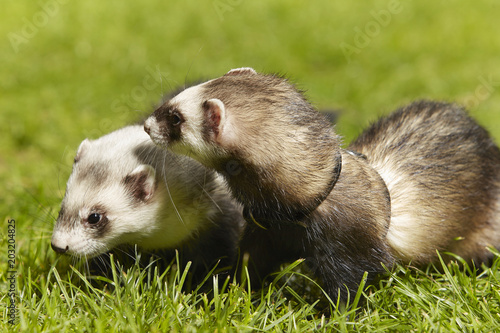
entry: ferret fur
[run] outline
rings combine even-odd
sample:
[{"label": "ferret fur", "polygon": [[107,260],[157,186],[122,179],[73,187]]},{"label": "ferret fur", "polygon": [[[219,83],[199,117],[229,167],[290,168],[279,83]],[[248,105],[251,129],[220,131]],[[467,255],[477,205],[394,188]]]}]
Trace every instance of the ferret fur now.
[{"label": "ferret fur", "polygon": [[[95,140],[84,140],[78,149],[61,208],[53,233],[51,245],[56,252],[69,254],[76,257],[91,258],[107,252],[123,244],[137,244],[140,248],[150,252],[179,249],[182,262],[192,261],[192,271],[204,275],[221,259],[220,267],[232,264],[236,256],[237,244],[242,223],[241,208],[230,196],[221,177],[194,160],[159,149],[144,132],[142,124],[123,128]],[[98,222],[96,216],[91,214],[97,214],[101,217]]]},{"label": "ferret fur", "polygon": [[486,131],[478,125],[459,106],[432,102],[420,102],[412,104],[379,121],[362,134],[347,150],[340,147],[340,141],[325,117],[315,110],[292,84],[279,76],[258,74],[252,68],[241,68],[229,72],[223,76],[185,90],[157,109],[145,122],[145,129],[157,144],[194,158],[223,175],[235,197],[244,205],[244,214],[247,224],[240,243],[241,252],[250,254],[250,278],[264,277],[286,261],[304,258],[331,297],[347,298],[346,287],[350,294],[355,293],[364,273],[368,271],[370,279],[396,262],[426,264],[437,261],[436,251],[450,251],[480,264],[492,257],[486,246],[500,247],[499,191],[500,187],[500,152]]}]

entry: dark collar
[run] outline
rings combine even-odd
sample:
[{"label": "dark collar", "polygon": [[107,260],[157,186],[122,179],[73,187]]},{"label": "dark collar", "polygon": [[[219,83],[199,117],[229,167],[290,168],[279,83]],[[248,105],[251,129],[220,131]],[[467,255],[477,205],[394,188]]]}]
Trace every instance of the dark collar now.
[{"label": "dark collar", "polygon": [[301,221],[306,217],[313,211],[326,199],[333,189],[339,178],[342,168],[342,156],[340,150],[339,151],[338,162],[334,168],[332,172],[333,176],[331,181],[327,189],[324,193],[319,199],[316,206],[309,211],[300,211],[296,212],[292,215],[287,215],[283,214],[283,218],[276,217],[276,212],[274,216],[268,216],[271,214],[256,214],[252,209],[247,206],[244,207],[243,212],[243,216],[247,223],[252,224],[258,227],[266,230],[273,225],[273,222],[277,221],[280,223],[289,223],[301,225],[305,227],[307,225]]}]

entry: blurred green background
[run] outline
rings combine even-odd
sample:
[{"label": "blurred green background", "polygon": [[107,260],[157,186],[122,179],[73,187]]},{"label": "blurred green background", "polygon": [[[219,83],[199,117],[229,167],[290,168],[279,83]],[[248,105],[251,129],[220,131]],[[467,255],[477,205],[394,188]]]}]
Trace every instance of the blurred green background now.
[{"label": "blurred green background", "polygon": [[[284,73],[303,89],[317,108],[341,110],[336,130],[349,142],[371,121],[401,105],[420,98],[446,100],[466,104],[473,115],[500,141],[500,65],[499,2],[494,0],[471,2],[454,0],[390,1],[258,1],[254,0],[176,1],[143,0],[129,1],[8,0],[3,2],[0,18],[0,210],[4,224],[7,217],[17,218],[19,229],[18,242],[21,246],[28,239],[46,239],[48,252],[52,217],[56,217],[76,148],[85,137],[95,138],[134,121],[149,113],[165,92],[193,81],[220,76],[231,68],[250,66],[258,71]],[[6,227],[0,231],[5,236]]]}]

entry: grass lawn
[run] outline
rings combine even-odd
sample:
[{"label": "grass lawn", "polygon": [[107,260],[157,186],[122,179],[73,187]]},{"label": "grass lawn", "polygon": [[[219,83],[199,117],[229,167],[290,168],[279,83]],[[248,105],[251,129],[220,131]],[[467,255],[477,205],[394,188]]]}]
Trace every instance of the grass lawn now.
[{"label": "grass lawn", "polygon": [[[333,1],[245,1],[241,0],[181,1],[112,1],[22,0],[4,2],[0,17],[0,257],[0,331],[34,332],[87,332],[242,331],[468,331],[494,331],[500,329],[500,259],[477,273],[454,265],[422,270],[397,266],[375,286],[359,289],[367,298],[363,304],[352,294],[352,306],[325,317],[305,290],[294,289],[296,282],[286,270],[280,280],[260,292],[249,294],[247,286],[230,285],[215,291],[212,299],[201,293],[180,293],[184,272],[134,268],[125,274],[118,272],[107,281],[111,287],[103,289],[90,285],[83,269],[71,268],[50,249],[51,233],[77,146],[86,137],[95,138],[132,122],[151,112],[163,93],[192,81],[221,75],[231,68],[250,66],[259,71],[284,73],[296,82],[318,108],[340,110],[336,128],[347,144],[371,121],[405,103],[422,98],[462,102],[500,143],[500,40],[498,36],[500,4],[493,0],[477,2],[443,1],[401,1],[393,0],[361,2]],[[9,287],[12,280],[16,288],[16,326],[9,325]],[[13,239],[11,220],[15,220],[15,266],[10,269],[8,245]],[[16,272],[14,279],[9,279],[13,268]]]}]

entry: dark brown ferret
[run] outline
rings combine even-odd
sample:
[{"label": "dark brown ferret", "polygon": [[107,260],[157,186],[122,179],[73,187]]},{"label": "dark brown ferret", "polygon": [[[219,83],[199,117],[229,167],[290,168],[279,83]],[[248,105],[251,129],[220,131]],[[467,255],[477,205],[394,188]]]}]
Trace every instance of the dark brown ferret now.
[{"label": "dark brown ferret", "polygon": [[354,293],[365,271],[372,277],[383,271],[383,265],[390,266],[396,261],[423,264],[434,262],[437,257],[436,250],[453,252],[468,260],[483,262],[491,258],[487,246],[500,247],[499,189],[500,185],[500,152],[486,131],[478,125],[459,107],[445,103],[421,102],[412,104],[379,121],[362,134],[347,150],[340,147],[339,139],[324,116],[315,110],[295,87],[281,77],[259,74],[250,68],[233,70],[221,77],[187,89],[158,108],[145,123],[145,128],[155,143],[194,158],[223,175],[235,197],[244,205],[244,213],[247,224],[240,243],[242,255],[249,254],[251,278],[264,277],[284,262],[303,258],[331,297],[347,298],[346,288]]}]

